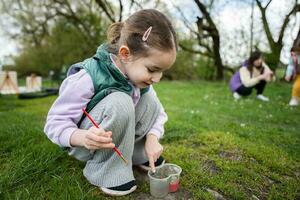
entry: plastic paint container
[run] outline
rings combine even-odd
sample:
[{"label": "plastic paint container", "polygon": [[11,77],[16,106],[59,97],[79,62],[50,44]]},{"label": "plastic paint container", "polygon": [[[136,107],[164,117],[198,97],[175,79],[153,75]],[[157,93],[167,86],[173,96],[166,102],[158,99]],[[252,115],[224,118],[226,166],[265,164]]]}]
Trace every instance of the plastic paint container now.
[{"label": "plastic paint container", "polygon": [[148,175],[150,179],[150,191],[151,195],[157,198],[162,198],[166,196],[170,192],[176,192],[179,188],[179,182],[180,174],[183,170],[177,165],[169,163],[167,163],[162,166],[156,168],[156,172],[154,174],[150,171],[148,171]]}]

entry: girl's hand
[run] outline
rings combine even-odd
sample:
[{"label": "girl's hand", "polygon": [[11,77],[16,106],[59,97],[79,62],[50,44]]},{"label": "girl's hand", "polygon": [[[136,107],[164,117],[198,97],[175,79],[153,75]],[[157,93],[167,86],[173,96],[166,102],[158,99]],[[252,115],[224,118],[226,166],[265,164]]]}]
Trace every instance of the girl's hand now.
[{"label": "girl's hand", "polygon": [[268,82],[272,81],[273,77],[273,73],[270,69],[266,76],[266,79],[264,79]]},{"label": "girl's hand", "polygon": [[146,154],[149,160],[149,164],[152,172],[155,172],[155,164],[154,164],[160,156],[161,155],[163,151],[163,147],[159,142],[157,136],[156,136],[152,134],[148,134],[146,139],[145,148]]},{"label": "girl's hand", "polygon": [[285,79],[288,83],[289,82],[292,80],[292,76],[287,76],[286,74]]},{"label": "girl's hand", "polygon": [[112,133],[111,131],[107,131],[107,133],[104,129],[100,128],[92,127],[90,129],[86,130],[78,129],[71,135],[70,142],[71,146],[82,146],[88,149],[93,150],[105,148],[114,148],[116,144],[112,143]]},{"label": "girl's hand", "polygon": [[111,139],[112,133],[111,131],[106,132],[105,130],[101,128],[91,127],[92,128],[88,129],[85,135],[84,140],[84,147],[88,149],[94,150],[95,149],[110,148],[114,148],[115,146],[116,145],[112,143],[112,137]]},{"label": "girl's hand", "polygon": [[273,74],[273,72],[269,70],[267,70],[262,74],[260,76],[260,80],[263,80],[268,81],[271,77]]}]

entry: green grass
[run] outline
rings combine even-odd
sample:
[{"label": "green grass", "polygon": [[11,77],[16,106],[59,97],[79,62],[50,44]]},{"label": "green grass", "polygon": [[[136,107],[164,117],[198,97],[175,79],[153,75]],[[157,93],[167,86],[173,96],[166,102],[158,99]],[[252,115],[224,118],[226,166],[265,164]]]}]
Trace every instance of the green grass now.
[{"label": "green grass", "polygon": [[[165,148],[164,155],[168,161],[177,164],[183,168],[181,179],[181,186],[191,199],[214,199],[206,189],[214,190],[228,199],[249,199],[255,196],[261,199],[300,199],[300,193],[300,107],[292,108],[287,105],[290,97],[291,85],[275,83],[267,87],[265,95],[270,97],[271,103],[260,102],[252,96],[237,102],[233,101],[227,85],[223,83],[199,82],[163,82],[155,87],[158,94],[169,116],[169,120],[165,127],[166,133],[162,142]],[[47,112],[56,96],[32,100],[19,100],[13,96],[0,96],[0,199],[103,199],[107,198],[97,188],[89,184],[82,175],[83,164],[69,156],[58,147],[50,142],[43,133],[43,127]],[[141,198],[149,194],[149,183],[140,183],[136,192],[120,199],[130,199]]]}]

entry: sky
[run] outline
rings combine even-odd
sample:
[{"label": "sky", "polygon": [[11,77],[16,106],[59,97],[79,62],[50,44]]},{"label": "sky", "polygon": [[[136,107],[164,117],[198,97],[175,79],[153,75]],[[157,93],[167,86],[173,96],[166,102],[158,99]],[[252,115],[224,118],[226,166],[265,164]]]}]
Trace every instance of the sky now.
[{"label": "sky", "polygon": [[[242,46],[241,41],[236,41],[234,37],[239,38],[241,37],[235,37],[242,32],[240,31],[245,30],[249,37],[251,23],[250,25],[251,13],[251,6],[245,6],[243,7],[227,7],[219,14],[220,22],[219,26],[223,28],[219,29],[223,32],[223,34],[229,33],[229,41],[235,46]],[[290,12],[292,4],[289,0],[284,1],[280,0],[273,0],[268,9],[273,11],[271,12],[267,12],[267,18],[270,23],[270,27],[274,37],[277,39],[279,34],[279,31],[283,23],[283,19],[288,12]],[[296,37],[299,29],[300,29],[300,13],[298,13],[290,22],[288,27],[285,32],[284,39],[284,46],[283,50],[281,54],[281,61],[286,64],[287,64],[290,55],[289,51],[292,45],[292,43]],[[263,30],[262,24],[260,19],[261,15],[259,9],[256,7],[254,11],[254,16],[256,19],[254,22],[254,37],[256,41],[258,41],[259,48],[265,49],[268,47],[267,40],[265,34],[261,34]],[[242,48],[234,48],[232,53],[242,55],[249,52]],[[223,37],[220,42],[224,44],[227,38]],[[227,48],[222,50],[224,51],[228,49]],[[248,44],[250,47],[250,40]],[[230,56],[228,53],[225,55]]]},{"label": "sky", "polygon": [[[228,3],[221,4],[221,6],[214,11],[213,17],[219,29],[221,37],[221,55],[225,62],[225,63],[235,65],[241,61],[248,53],[245,45],[249,45],[250,41],[248,44],[244,44],[245,41],[241,41],[235,40],[245,33],[249,35],[250,25],[250,20],[251,8],[250,4],[245,4],[237,6],[233,1],[227,1]],[[292,0],[273,0],[268,10],[278,11],[276,12],[267,12],[267,16],[270,23],[272,32],[277,33],[279,28],[282,23],[282,16],[289,12]],[[1,21],[5,23],[0,26],[0,63],[7,62],[10,55],[16,55],[18,52],[18,43],[7,36],[3,28],[8,28],[9,26],[8,22],[3,15],[0,15]],[[286,32],[287,33],[284,39],[285,46],[280,59],[285,63],[287,63],[289,55],[289,50],[293,40],[296,36],[300,26],[300,14],[298,13],[295,19],[290,22],[293,26],[293,28],[289,28]],[[178,0],[174,3],[179,6],[183,11],[185,16],[190,22],[192,24],[200,13],[193,0],[187,1],[180,1]],[[254,16],[258,19],[254,23],[255,38],[259,41],[259,46],[264,49],[266,39],[264,35],[261,35],[262,27],[259,19],[260,13],[257,7],[254,12]],[[183,25],[180,21],[180,15],[170,2],[168,6],[173,15],[177,15],[177,23]],[[244,49],[239,47],[244,46]]]},{"label": "sky", "polygon": [[10,27],[10,24],[6,15],[0,14],[0,54],[0,67],[3,62],[6,62],[4,63],[10,62],[10,61],[9,57],[12,55],[16,55],[18,52],[18,46],[17,41],[14,40],[9,37],[6,32]]},{"label": "sky", "polygon": [[[232,1],[220,0],[214,2],[222,2],[214,11],[212,16],[220,33],[221,39],[221,55],[225,63],[233,66],[241,63],[249,54],[249,49],[245,47],[250,45],[250,40],[246,45],[244,40],[239,39],[242,35],[246,35],[246,37],[250,38],[251,4],[241,3],[243,1]],[[269,22],[272,33],[274,33],[276,39],[278,36],[279,30],[283,22],[284,16],[291,10],[294,0],[273,0],[267,10],[267,18]],[[284,47],[281,56],[281,60],[284,64],[288,64],[289,55],[289,51],[292,45],[293,40],[295,39],[300,28],[300,13],[298,13],[290,22],[288,27],[285,32],[284,43]],[[268,46],[266,38],[263,30],[262,23],[260,19],[261,15],[259,9],[255,6],[254,13],[254,40],[257,41],[260,50],[266,50]],[[193,1],[177,1],[177,3],[184,12],[184,14],[189,21],[193,22],[200,13],[196,5]]]}]

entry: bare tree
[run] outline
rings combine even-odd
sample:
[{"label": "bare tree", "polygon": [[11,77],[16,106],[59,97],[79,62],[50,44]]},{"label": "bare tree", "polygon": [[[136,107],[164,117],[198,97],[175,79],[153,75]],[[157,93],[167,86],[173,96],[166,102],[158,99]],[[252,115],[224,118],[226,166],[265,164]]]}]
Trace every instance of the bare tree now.
[{"label": "bare tree", "polygon": [[[101,17],[94,2],[91,0],[80,1],[75,3],[68,0],[52,0],[30,1],[23,0],[11,1],[7,1],[1,0],[1,12],[9,16],[16,28],[20,29],[20,31],[16,33],[9,33],[7,34],[14,38],[21,39],[23,42],[30,43],[34,46],[40,46],[43,41],[43,38],[49,35],[52,26],[58,18],[63,18],[67,20],[69,24],[72,24],[77,30],[83,34],[86,39],[87,43],[93,43],[97,38],[101,28],[99,24],[102,22]],[[94,22],[98,20],[98,24]]]},{"label": "bare tree", "polygon": [[[22,38],[31,41],[35,46],[39,46],[41,43],[41,38],[49,34],[47,23],[49,20],[53,18],[52,14],[48,13],[45,15],[35,15],[32,13],[36,12],[35,6],[32,4],[27,4],[20,0],[12,2],[13,1],[7,1],[1,0],[1,9],[2,15],[6,15],[5,21],[1,21],[1,24],[11,20],[15,27],[16,30],[16,27],[20,28],[20,31],[9,32],[8,30],[4,30],[6,34],[10,36],[14,39],[18,38]],[[19,37],[25,35],[28,37]]]},{"label": "bare tree", "polygon": [[293,44],[293,46],[300,47],[300,28],[299,28],[297,36],[294,41]]},{"label": "bare tree", "polygon": [[254,0],[252,0],[251,3],[251,17],[250,32],[250,55],[253,50],[253,39],[254,31],[253,33],[254,19]]},{"label": "bare tree", "polygon": [[[109,20],[109,21],[113,23],[117,21],[121,22],[123,18],[124,4],[122,1],[123,0],[118,0],[118,4],[119,10],[118,14],[114,11],[117,10],[113,8],[115,7],[113,4],[114,1],[111,2],[106,0],[95,0],[95,1],[101,9],[105,14]],[[141,4],[134,0],[130,0],[129,9],[133,8],[133,6],[137,6],[140,10],[141,9],[143,8]],[[155,8],[157,6],[156,4]]]},{"label": "bare tree", "polygon": [[256,0],[257,5],[261,13],[261,17],[264,29],[271,52],[267,54],[267,59],[268,57],[270,61],[271,59],[273,64],[274,64],[273,68],[276,69],[278,66],[280,62],[280,54],[283,47],[283,39],[285,31],[289,23],[291,16],[297,12],[300,12],[300,5],[297,0],[295,0],[295,2],[292,8],[288,14],[285,17],[282,24],[279,32],[279,36],[277,40],[275,40],[272,32],[271,32],[269,23],[266,16],[267,9],[272,1],[272,0],[268,1],[265,6],[263,6],[261,1],[260,0]]},{"label": "bare tree", "polygon": [[[6,31],[12,38],[22,40],[23,42],[30,43],[34,46],[40,46],[44,38],[49,34],[53,24],[60,18],[66,19],[68,23],[72,24],[77,30],[83,34],[86,39],[86,42],[93,44],[98,37],[101,30],[109,24],[118,21],[122,21],[124,13],[124,4],[122,0],[119,0],[117,5],[116,1],[102,0],[84,0],[80,1],[60,0],[48,0],[34,1],[20,0],[10,1],[0,0],[1,12],[10,18],[15,27],[13,30],[19,29],[20,31],[12,33],[7,30]],[[134,7],[141,8],[143,7],[135,0],[131,0],[127,6],[130,9]]]},{"label": "bare tree", "polygon": [[[113,8],[112,7],[111,3],[105,0],[95,0],[98,5],[102,10],[110,21],[112,22],[116,22],[117,20],[115,19],[116,15]],[[123,5],[121,0],[119,0],[120,10],[119,17],[119,21],[121,21],[122,17],[122,15]]]},{"label": "bare tree", "polygon": [[[220,53],[220,37],[219,32],[207,8],[212,8],[213,1],[212,0],[208,6],[204,4],[198,0],[194,0],[199,10],[202,14],[201,18],[198,15],[196,23],[197,31],[193,30],[184,17],[185,24],[194,35],[196,35],[197,41],[200,48],[196,50],[186,47],[183,43],[179,43],[179,45],[183,50],[188,51],[192,53],[198,54],[212,58],[214,60],[214,64],[216,68],[216,79],[220,80],[224,78],[224,69],[226,68],[223,64],[222,59]],[[176,9],[183,15],[183,14],[179,7]]]}]

